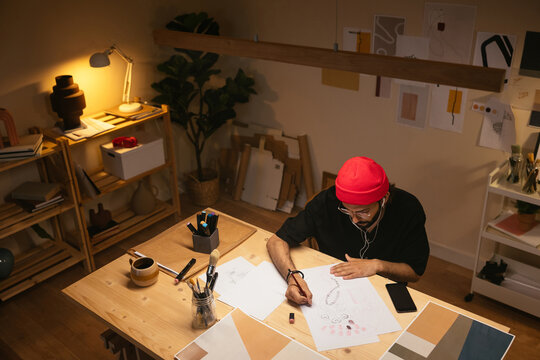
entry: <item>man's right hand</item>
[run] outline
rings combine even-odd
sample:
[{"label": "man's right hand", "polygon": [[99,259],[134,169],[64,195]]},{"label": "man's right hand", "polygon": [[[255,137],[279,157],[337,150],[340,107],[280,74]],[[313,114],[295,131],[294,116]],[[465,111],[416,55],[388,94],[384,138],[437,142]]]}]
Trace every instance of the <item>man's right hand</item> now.
[{"label": "man's right hand", "polygon": [[302,305],[312,305],[312,294],[307,284],[303,278],[297,277],[298,282],[302,288],[306,295],[307,296],[302,295],[298,286],[293,279],[289,279],[289,282],[287,290],[285,294],[286,298],[291,301],[297,304]]}]

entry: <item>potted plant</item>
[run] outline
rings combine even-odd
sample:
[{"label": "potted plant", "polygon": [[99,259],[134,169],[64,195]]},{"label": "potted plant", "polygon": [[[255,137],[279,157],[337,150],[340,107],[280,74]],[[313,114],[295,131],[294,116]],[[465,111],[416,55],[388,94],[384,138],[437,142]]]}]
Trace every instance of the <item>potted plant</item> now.
[{"label": "potted plant", "polygon": [[[183,127],[189,140],[193,146],[197,167],[196,171],[188,174],[186,181],[186,186],[196,204],[208,206],[216,202],[219,196],[219,181],[215,170],[203,168],[202,154],[207,140],[225,123],[236,116],[234,106],[238,103],[246,103],[249,99],[250,94],[257,94],[253,88],[254,79],[246,75],[242,69],[238,69],[235,78],[227,77],[223,86],[219,87],[211,86],[211,78],[222,71],[214,67],[220,55],[212,53],[176,48],[177,53],[156,68],[167,76],[151,86],[159,93],[152,101],[169,105],[172,121]],[[205,12],[200,13],[191,13],[178,16],[165,27],[171,30],[201,33],[211,35],[219,35],[219,26],[213,18],[209,18]]]},{"label": "potted plant", "polygon": [[536,214],[540,208],[540,206],[520,200],[516,200],[516,207],[518,215],[518,220],[522,229],[526,230],[530,230],[534,226]]}]

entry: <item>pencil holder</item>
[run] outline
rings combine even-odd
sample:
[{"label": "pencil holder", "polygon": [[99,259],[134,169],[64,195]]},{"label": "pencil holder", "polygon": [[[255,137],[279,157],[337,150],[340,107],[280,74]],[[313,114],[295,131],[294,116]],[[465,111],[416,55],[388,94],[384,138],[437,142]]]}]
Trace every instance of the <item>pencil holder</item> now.
[{"label": "pencil holder", "polygon": [[193,247],[194,251],[209,254],[216,248],[218,247],[219,243],[219,233],[217,227],[214,232],[209,236],[203,236],[195,234],[192,235],[193,241]]},{"label": "pencil holder", "polygon": [[192,327],[196,329],[201,329],[208,328],[214,324],[217,320],[216,311],[215,301],[212,292],[208,294],[202,293],[200,297],[193,294],[192,301]]}]

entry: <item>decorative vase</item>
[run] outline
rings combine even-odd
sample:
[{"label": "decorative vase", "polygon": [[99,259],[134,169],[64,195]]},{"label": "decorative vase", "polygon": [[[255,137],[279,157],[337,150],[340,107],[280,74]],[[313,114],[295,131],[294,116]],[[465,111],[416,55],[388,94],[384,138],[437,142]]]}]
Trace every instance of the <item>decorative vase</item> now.
[{"label": "decorative vase", "polygon": [[8,277],[12,271],[13,270],[14,262],[14,257],[12,253],[9,249],[4,248],[0,248],[0,279],[4,279]]},{"label": "decorative vase", "polygon": [[143,215],[147,214],[151,212],[155,209],[156,205],[156,197],[158,193],[157,187],[150,185],[148,181],[142,180],[138,183],[138,187],[134,193],[131,200],[131,207],[135,214],[139,215]]},{"label": "decorative vase", "polygon": [[80,117],[83,113],[83,110],[86,106],[85,99],[83,91],[79,89],[78,85],[73,82],[73,77],[70,75],[62,75],[55,78],[56,84],[53,88],[53,92],[50,96],[53,111],[57,113],[59,117],[63,119],[63,130],[68,130],[80,127]]},{"label": "decorative vase", "polygon": [[203,169],[203,174],[205,178],[210,178],[206,175],[212,172],[215,174],[215,177],[209,180],[199,181],[196,176],[197,172],[196,171],[188,174],[186,181],[186,186],[189,194],[194,204],[202,206],[210,206],[214,204],[218,201],[219,197],[219,178],[215,170],[209,169]]}]

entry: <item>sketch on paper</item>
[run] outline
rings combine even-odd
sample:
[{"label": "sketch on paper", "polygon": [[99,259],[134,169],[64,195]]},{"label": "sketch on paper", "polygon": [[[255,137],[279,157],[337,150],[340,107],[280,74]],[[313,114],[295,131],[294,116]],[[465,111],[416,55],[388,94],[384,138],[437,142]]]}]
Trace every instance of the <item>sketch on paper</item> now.
[{"label": "sketch on paper", "polygon": [[386,16],[376,15],[374,19],[373,42],[373,54],[388,55],[392,56],[396,54],[396,44],[398,35],[403,35],[405,24],[405,18]]},{"label": "sketch on paper", "polygon": [[320,351],[350,346],[354,346],[378,341],[378,334],[400,330],[400,327],[367,278],[344,280],[330,274],[330,265],[308,269],[303,270],[313,295],[313,306],[303,306],[302,309],[317,348]]},{"label": "sketch on paper", "polygon": [[[221,294],[232,288],[238,284],[249,272],[255,268],[255,265],[252,264],[243,257],[238,257],[234,259],[222,264],[218,264],[215,271],[219,273],[219,281],[216,282],[214,290],[218,293]],[[206,275],[203,274],[198,277],[203,281],[206,282]]]},{"label": "sketch on paper", "polygon": [[[511,145],[515,143],[516,136],[515,123],[515,118],[511,106],[503,103],[494,97],[490,97],[488,101],[485,104],[473,102],[472,110],[478,112],[484,113],[484,117],[479,142],[479,146],[491,148],[511,153]],[[490,108],[489,112],[484,110]],[[478,110],[474,108],[478,106]]]},{"label": "sketch on paper", "polygon": [[466,64],[470,64],[470,55],[474,31],[476,12],[476,7],[470,6],[449,4],[433,3],[426,3],[424,13],[423,34],[430,39],[429,46],[429,59],[434,60]]}]

